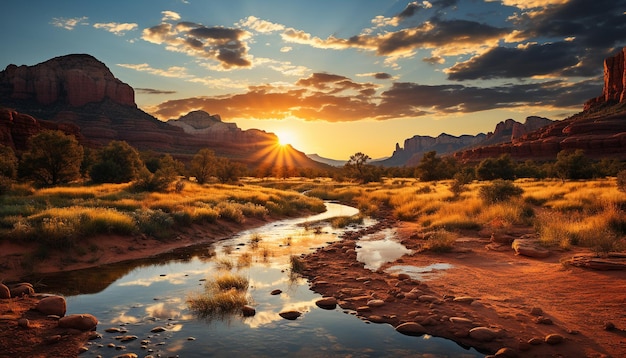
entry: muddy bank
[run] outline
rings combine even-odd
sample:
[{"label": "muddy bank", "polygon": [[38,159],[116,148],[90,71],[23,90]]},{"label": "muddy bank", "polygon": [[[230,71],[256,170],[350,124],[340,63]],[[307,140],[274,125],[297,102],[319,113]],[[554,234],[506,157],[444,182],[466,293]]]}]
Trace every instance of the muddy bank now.
[{"label": "muddy bank", "polygon": [[[334,296],[343,309],[351,311],[365,321],[392,325],[406,334],[415,335],[427,334],[450,339],[465,347],[473,347],[486,354],[507,354],[511,356],[538,357],[617,357],[626,356],[626,318],[622,312],[626,299],[626,271],[593,271],[562,265],[559,261],[580,252],[552,252],[548,258],[536,259],[516,255],[509,245],[493,245],[489,238],[481,238],[476,234],[458,239],[452,252],[442,254],[424,253],[412,253],[384,266],[373,273],[357,260],[358,238],[391,227],[396,228],[398,239],[408,247],[416,248],[420,246],[418,228],[409,223],[400,223],[388,217],[373,227],[361,231],[347,232],[342,239],[305,257],[306,268],[305,274],[311,281],[311,289],[325,296]],[[422,280],[412,279],[408,274],[386,274],[385,269],[395,265],[425,267],[436,263],[445,263],[451,265],[445,271],[435,272]]]}]

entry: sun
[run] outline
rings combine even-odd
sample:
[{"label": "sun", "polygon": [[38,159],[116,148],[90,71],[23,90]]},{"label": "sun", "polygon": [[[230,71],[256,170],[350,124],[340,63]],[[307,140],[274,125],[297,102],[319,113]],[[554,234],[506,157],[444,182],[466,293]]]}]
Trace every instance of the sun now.
[{"label": "sun", "polygon": [[278,139],[278,145],[282,147],[289,146],[287,145],[292,145],[293,147],[295,137],[294,136],[291,132],[282,131],[280,132],[274,133],[277,135]]}]

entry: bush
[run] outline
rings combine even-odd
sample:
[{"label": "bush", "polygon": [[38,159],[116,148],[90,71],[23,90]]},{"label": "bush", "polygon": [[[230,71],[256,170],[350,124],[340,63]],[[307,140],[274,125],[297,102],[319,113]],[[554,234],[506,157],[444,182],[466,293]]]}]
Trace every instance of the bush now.
[{"label": "bush", "polygon": [[456,236],[452,233],[443,229],[432,232],[427,235],[427,242],[421,247],[426,250],[438,253],[450,252],[453,248],[454,244],[456,240]]},{"label": "bush", "polygon": [[145,209],[138,209],[133,214],[136,223],[140,231],[145,234],[154,236],[158,238],[165,238],[171,235],[170,230],[174,223],[174,219],[167,213],[159,209],[155,210]]},{"label": "bush", "polygon": [[621,170],[623,171],[618,172],[617,177],[617,186],[619,191],[626,192],[626,170]]},{"label": "bush", "polygon": [[512,182],[504,180],[496,180],[491,183],[486,185],[485,185],[479,189],[479,194],[480,198],[487,203],[490,204],[507,201],[515,197],[519,197],[524,193],[523,189],[513,184]]}]

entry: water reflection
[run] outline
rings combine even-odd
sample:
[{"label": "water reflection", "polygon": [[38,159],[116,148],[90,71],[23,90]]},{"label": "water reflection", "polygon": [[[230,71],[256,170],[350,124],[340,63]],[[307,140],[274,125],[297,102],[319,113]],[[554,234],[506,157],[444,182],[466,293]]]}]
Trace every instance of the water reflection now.
[{"label": "water reflection", "polygon": [[357,260],[364,263],[365,268],[375,271],[387,262],[392,262],[404,255],[412,253],[412,250],[408,249],[403,245],[397,241],[397,237],[395,229],[388,228],[374,234],[364,236],[358,241],[356,250],[357,256]]},{"label": "water reflection", "polygon": [[442,271],[453,268],[453,265],[446,263],[435,263],[427,266],[395,265],[388,268],[384,271],[391,273],[404,273],[409,275],[413,279],[417,280],[424,281],[435,278],[442,273]]},{"label": "water reflection", "polygon": [[[450,341],[435,338],[427,340],[398,334],[390,325],[366,324],[351,314],[342,314],[341,309],[325,310],[318,308],[314,302],[321,297],[310,291],[306,280],[289,274],[289,259],[291,255],[300,255],[337,240],[342,230],[334,229],[324,220],[337,216],[349,216],[357,213],[357,209],[330,203],[328,212],[307,218],[285,220],[245,232],[213,245],[194,247],[150,259],[104,266],[97,269],[40,277],[53,291],[65,293],[68,303],[68,313],[93,313],[99,320],[98,330],[104,335],[101,340],[89,343],[89,350],[80,357],[113,356],[125,353],[135,353],[139,355],[195,357],[270,356],[416,356],[420,355],[477,357],[482,355],[463,348]],[[228,271],[247,277],[250,285],[248,291],[254,302],[256,316],[244,318],[237,315],[221,321],[208,321],[194,315],[187,306],[186,299],[195,292],[203,292],[205,282],[226,266]],[[393,241],[393,231],[384,231],[381,237],[369,237],[359,243],[361,258],[368,257],[367,245],[376,241]],[[123,327],[129,335],[136,335],[139,339],[121,344],[115,337],[120,334],[103,332],[108,327]],[[281,319],[279,313],[286,310],[297,310],[303,314],[296,321]],[[372,245],[382,259],[392,260],[386,251]],[[165,328],[163,332],[151,332],[157,326]],[[283,291],[278,296],[269,293],[276,289]],[[370,225],[374,221],[366,220],[364,226]]]}]

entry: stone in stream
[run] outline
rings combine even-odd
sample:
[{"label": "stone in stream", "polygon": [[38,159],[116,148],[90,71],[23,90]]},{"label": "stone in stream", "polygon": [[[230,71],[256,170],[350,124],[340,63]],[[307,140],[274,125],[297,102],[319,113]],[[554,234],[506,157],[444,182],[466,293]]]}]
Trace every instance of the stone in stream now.
[{"label": "stone in stream", "polygon": [[244,317],[250,317],[255,315],[256,313],[256,312],[255,308],[249,305],[244,305],[242,308],[242,313]]},{"label": "stone in stream", "polygon": [[282,290],[278,289],[274,289],[276,290],[273,290],[269,293],[272,295],[278,295],[282,293]]},{"label": "stone in stream", "polygon": [[323,309],[335,309],[337,304],[337,301],[335,297],[325,297],[321,299],[320,299],[315,302],[317,306]]},{"label": "stone in stream", "polygon": [[51,315],[64,316],[66,312],[66,301],[64,297],[60,296],[49,296],[42,299],[38,302],[35,309],[42,313],[47,315]]},{"label": "stone in stream", "polygon": [[292,310],[290,311],[284,311],[279,313],[280,316],[285,319],[290,320],[294,320],[301,316],[301,312],[295,311],[296,310]]},{"label": "stone in stream", "polygon": [[396,331],[403,334],[413,336],[420,336],[428,332],[426,330],[423,326],[416,322],[407,322],[402,324],[401,324],[396,327]]}]

